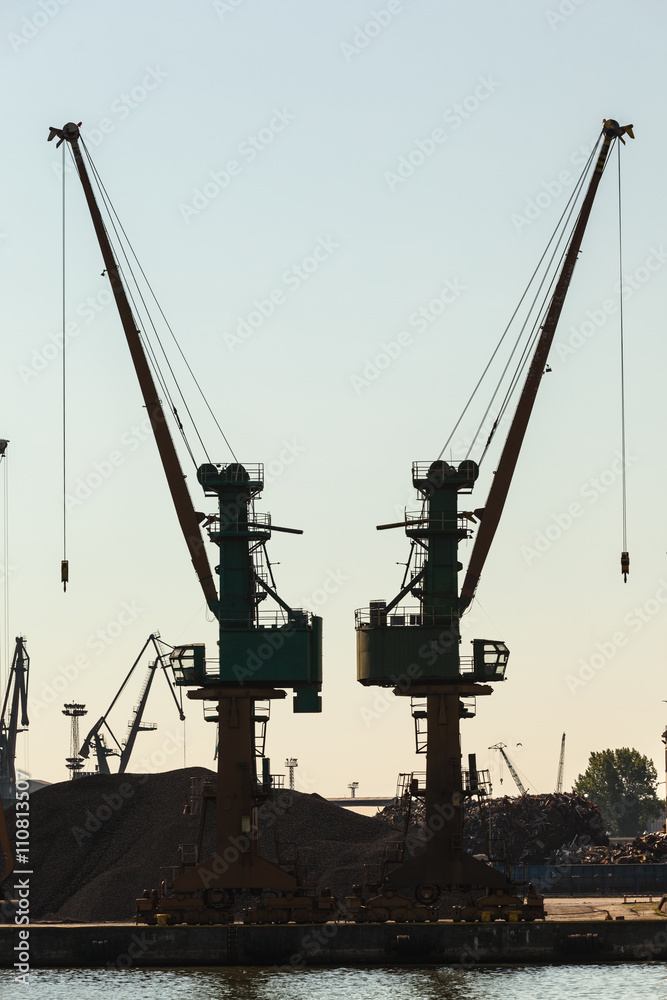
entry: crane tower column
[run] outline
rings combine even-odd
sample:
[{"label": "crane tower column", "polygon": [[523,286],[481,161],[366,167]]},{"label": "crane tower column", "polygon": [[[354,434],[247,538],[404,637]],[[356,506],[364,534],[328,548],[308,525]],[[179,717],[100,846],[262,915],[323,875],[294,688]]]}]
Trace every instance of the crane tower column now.
[{"label": "crane tower column", "polygon": [[[455,466],[443,461],[413,464],[413,484],[424,499],[422,512],[407,513],[403,525],[418,554],[410,584],[388,605],[376,600],[367,611],[357,612],[357,679],[364,685],[394,686],[396,695],[426,698],[426,756],[425,819],[428,832],[425,851],[390,874],[390,887],[413,887],[422,899],[434,898],[436,887],[458,885],[505,886],[505,875],[476,860],[463,851],[463,787],[461,766],[460,719],[471,714],[463,699],[492,693],[492,687],[480,681],[503,681],[509,652],[503,642],[492,640],[473,640],[473,656],[461,657],[458,582],[458,543],[470,535],[468,515],[458,513],[458,493],[471,493],[479,469],[473,461],[464,461]],[[401,608],[396,605],[409,593],[419,601],[418,608]]]}]

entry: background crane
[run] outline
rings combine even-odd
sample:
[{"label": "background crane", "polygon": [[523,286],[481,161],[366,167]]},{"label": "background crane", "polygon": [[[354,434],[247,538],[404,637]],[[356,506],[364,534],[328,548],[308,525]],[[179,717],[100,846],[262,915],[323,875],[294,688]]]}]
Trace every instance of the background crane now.
[{"label": "background crane", "polygon": [[512,762],[504,750],[506,744],[502,743],[499,743],[488,748],[490,749],[494,749],[499,751],[504,759],[521,795],[527,794],[527,790],[521,781],[515,768]]},{"label": "background crane", "polygon": [[27,702],[29,667],[29,658],[25,648],[25,641],[23,637],[17,637],[0,719],[0,796],[6,805],[14,801],[16,777],[15,769],[16,741],[18,733],[26,731],[29,723],[27,711]]},{"label": "background crane", "polygon": [[562,793],[563,789],[564,767],[566,734],[564,732],[562,735],[557,776],[556,793]]},{"label": "background crane", "polygon": [[[107,758],[114,755],[120,758],[118,773],[124,773],[127,769],[138,732],[155,730],[158,724],[143,722],[143,715],[154,677],[159,667],[163,670],[181,721],[185,719],[181,704],[176,696],[170,675],[171,663],[158,633],[153,633],[147,639],[116,694],[105,714],[96,721],[78,752],[79,757],[88,758],[91,748],[95,753],[97,760],[97,769],[99,773],[109,774],[110,770]],[[152,642],[156,655],[155,660],[149,663],[148,670],[138,701],[134,707],[133,715],[128,724],[128,732],[122,745],[116,738],[108,722],[108,717],[146,650]],[[107,730],[116,748],[107,747],[103,730]]]}]

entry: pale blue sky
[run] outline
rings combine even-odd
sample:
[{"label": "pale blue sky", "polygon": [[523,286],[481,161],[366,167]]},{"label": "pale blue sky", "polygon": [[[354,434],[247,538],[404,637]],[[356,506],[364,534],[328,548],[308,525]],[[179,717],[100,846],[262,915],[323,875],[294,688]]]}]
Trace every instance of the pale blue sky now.
[{"label": "pale blue sky", "polygon": [[[0,219],[4,320],[0,437],[10,438],[10,636],[24,633],[32,659],[32,694],[39,700],[78,654],[89,663],[53,702],[32,711],[28,764],[36,777],[61,780],[69,738],[61,702],[75,698],[101,713],[151,630],[173,643],[215,640],[170,504],[153,443],[143,434],[140,397],[117,316],[107,301],[101,261],[77,181],[67,183],[67,315],[78,327],[68,346],[69,481],[72,489],[117,452],[115,471],[69,514],[70,588],[60,588],[62,498],[60,427],[61,359],[53,344],[61,316],[61,154],[46,142],[48,126],[81,120],[92,155],[147,272],[239,458],[274,468],[261,505],[281,524],[304,528],[304,537],[278,536],[270,543],[280,591],[293,605],[308,602],[325,617],[324,711],[321,717],[293,717],[286,702],[275,709],[268,736],[274,771],[295,755],[308,790],[341,795],[353,779],[362,793],[390,793],[398,772],[417,769],[408,704],[355,683],[354,609],[398,591],[408,546],[400,534],[374,530],[413,502],[409,463],[436,457],[565,205],[570,180],[557,190],[559,173],[575,173],[606,116],[635,124],[637,139],[623,150],[625,267],[635,284],[626,304],[630,580],[620,582],[620,481],[613,464],[619,447],[618,316],[611,315],[572,352],[555,349],[498,535],[471,614],[470,637],[502,638],[511,649],[507,681],[463,728],[463,750],[496,767],[488,745],[506,741],[534,789],[549,790],[555,783],[560,736],[567,731],[566,783],[584,769],[589,751],[629,744],[661,763],[662,706],[667,547],[659,514],[664,508],[665,347],[662,332],[667,264],[664,186],[664,6],[655,2],[394,2],[259,0],[236,2],[28,0],[3,6],[1,20],[4,135]],[[565,343],[617,293],[616,181],[605,175],[556,342]],[[211,764],[214,735],[193,706],[187,720],[188,763]],[[414,339],[374,382],[359,386],[365,365],[408,328]],[[148,755],[177,729],[166,697],[147,712],[161,729],[140,738]],[[285,297],[247,340],[235,344],[239,323],[277,288]],[[626,640],[591,678],[573,691],[567,681],[620,631]],[[457,289],[442,316],[418,332],[408,318],[447,287]],[[142,610],[98,655],[88,640],[121,616],[123,603]],[[537,557],[534,542],[575,502],[582,514]],[[316,271],[298,285],[294,276],[316,246],[328,248]],[[398,168],[419,148],[430,152],[412,174],[397,182]],[[213,458],[226,460],[226,449],[205,424]],[[484,504],[490,466],[475,492],[476,507]],[[545,206],[523,225],[528,201]],[[634,607],[651,609],[637,628]],[[316,607],[326,582],[334,593]],[[179,751],[163,767],[182,765]]]}]

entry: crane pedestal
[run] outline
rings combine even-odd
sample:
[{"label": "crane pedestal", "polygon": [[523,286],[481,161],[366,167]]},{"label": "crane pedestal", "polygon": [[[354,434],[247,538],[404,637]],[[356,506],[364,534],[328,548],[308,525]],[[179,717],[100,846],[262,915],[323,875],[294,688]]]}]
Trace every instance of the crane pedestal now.
[{"label": "crane pedestal", "polygon": [[255,761],[253,716],[255,700],[286,698],[285,691],[265,688],[258,690],[207,689],[189,692],[187,697],[197,700],[216,700],[219,720],[218,765],[216,796],[216,842],[214,855],[174,879],[174,892],[194,892],[213,889],[238,890],[246,889],[297,890],[297,881],[295,876],[258,855],[257,850],[258,833],[257,806],[258,785]]},{"label": "crane pedestal", "polygon": [[463,819],[464,793],[461,765],[460,730],[460,696],[465,695],[488,695],[492,693],[490,686],[475,684],[452,684],[440,686],[415,686],[408,692],[395,691],[395,694],[426,695],[427,713],[427,758],[426,767],[424,853],[407,861],[388,876],[387,885],[391,888],[419,887],[420,902],[428,902],[437,895],[435,886],[444,888],[469,886],[494,888],[506,886],[507,880],[504,874],[477,860],[463,850]]}]

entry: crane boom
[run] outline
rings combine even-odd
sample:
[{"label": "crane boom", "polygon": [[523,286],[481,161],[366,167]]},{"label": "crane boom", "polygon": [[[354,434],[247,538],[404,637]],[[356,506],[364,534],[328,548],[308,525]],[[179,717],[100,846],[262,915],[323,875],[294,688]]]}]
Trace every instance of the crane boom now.
[{"label": "crane boom", "polygon": [[563,264],[530,365],[512,423],[497,467],[471,555],[461,592],[461,611],[465,610],[472,601],[500,520],[549,353],[580,249],[596,193],[613,140],[627,134],[633,139],[632,125],[620,126],[615,120],[604,120],[602,145],[564,260]]},{"label": "crane boom", "polygon": [[58,145],[65,140],[70,144],[101,251],[145,404],[180,525],[199,581],[210,609],[217,615],[218,597],[201,533],[199,520],[186,485],[184,476],[140,337],[139,330],[123,285],[119,268],[112,249],[79,146],[79,127],[73,123],[68,123],[61,129],[50,128],[49,141],[58,136]]},{"label": "crane boom", "polygon": [[488,748],[499,750],[508,767],[509,770],[522,796],[528,793],[521,780],[512,762],[504,750],[505,744],[500,743]]},{"label": "crane boom", "polygon": [[13,801],[15,797],[16,772],[15,766],[17,735],[28,728],[27,698],[30,660],[25,647],[25,640],[19,636],[16,643],[0,718],[0,795],[8,802]]},{"label": "crane boom", "polygon": [[[154,727],[143,723],[143,715],[154,678],[158,667],[163,669],[181,721],[185,721],[185,716],[177,698],[168,671],[170,664],[159,644],[159,633],[152,633],[145,642],[104,715],[97,720],[87,735],[78,752],[79,757],[88,758],[92,749],[97,759],[99,773],[111,773],[106,758],[111,755],[119,756],[120,760],[118,773],[123,774],[128,766],[138,733]],[[111,729],[107,719],[151,642],[157,658],[149,664],[148,672],[130,722],[126,739],[122,746]],[[107,730],[119,750],[106,748],[102,731],[103,727]]]},{"label": "crane boom", "polygon": [[[105,714],[98,719],[87,735],[81,747],[78,751],[78,756],[87,758],[96,737],[104,725],[109,730],[107,719],[109,715],[129,680],[135,668],[140,661],[151,640],[155,641],[155,637],[152,633],[145,642],[122,683]],[[114,739],[120,750],[120,746],[114,735]]]},{"label": "crane boom", "polygon": [[[136,739],[137,734],[148,727],[142,723],[143,715],[153,680],[157,672],[157,668],[161,667],[165,672],[168,682],[170,678],[166,672],[169,665],[158,645],[155,635],[151,637],[157,655],[155,661],[149,664],[149,668],[139,700],[135,708],[124,747],[120,755],[119,773],[124,773],[128,767],[129,761]],[[176,699],[171,683],[168,683],[178,710],[182,722],[185,717]]]},{"label": "crane boom", "polygon": [[560,794],[563,790],[564,772],[565,744],[566,735],[564,732],[562,735],[557,776],[556,793]]}]

